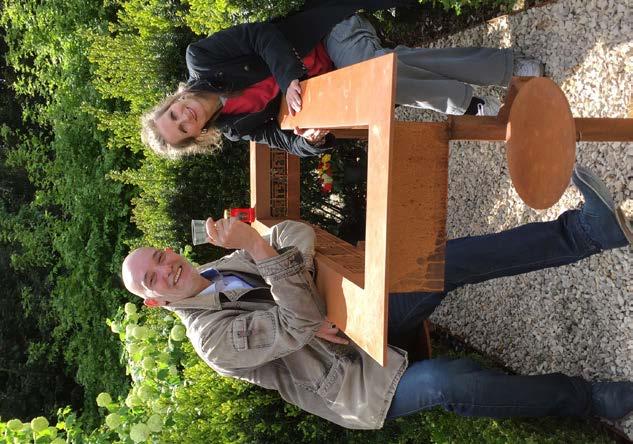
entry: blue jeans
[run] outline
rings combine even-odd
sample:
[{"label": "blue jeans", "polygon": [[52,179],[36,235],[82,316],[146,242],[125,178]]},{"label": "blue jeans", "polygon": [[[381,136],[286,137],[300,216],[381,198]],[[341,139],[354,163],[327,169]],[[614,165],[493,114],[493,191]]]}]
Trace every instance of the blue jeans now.
[{"label": "blue jeans", "polygon": [[[591,385],[581,378],[567,376],[559,373],[533,376],[507,375],[500,371],[482,368],[470,359],[438,358],[412,363],[404,373],[396,390],[387,418],[392,418],[439,406],[465,416],[482,416],[498,418],[522,416],[585,416],[591,413]],[[421,321],[429,316],[449,291],[465,285],[505,276],[515,275],[545,268],[569,264],[601,251],[599,245],[589,237],[578,210],[564,212],[556,221],[529,224],[495,234],[463,238],[447,241],[446,254],[445,293],[413,293],[391,294],[389,306],[389,336],[420,328]]]}]

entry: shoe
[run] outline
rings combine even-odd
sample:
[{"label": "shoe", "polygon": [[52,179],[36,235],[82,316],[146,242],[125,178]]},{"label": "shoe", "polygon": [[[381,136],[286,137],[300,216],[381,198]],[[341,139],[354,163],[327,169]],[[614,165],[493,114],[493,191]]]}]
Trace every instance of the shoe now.
[{"label": "shoe", "polygon": [[514,65],[513,74],[514,76],[535,77],[542,77],[544,73],[544,64],[539,61],[535,59],[522,57],[514,57]]},{"label": "shoe", "polygon": [[581,220],[589,232],[590,237],[601,246],[602,250],[621,247],[633,242],[633,231],[630,224],[620,209],[616,209],[615,205],[608,191],[602,181],[590,170],[580,165],[576,165],[572,175],[572,181],[583,195],[585,201],[581,211]]},{"label": "shoe", "polygon": [[498,114],[500,107],[500,101],[496,98],[492,96],[488,96],[479,98],[485,103],[477,103],[477,111],[476,116],[495,116]]},{"label": "shoe", "polygon": [[622,418],[630,413],[633,409],[633,382],[596,382],[591,384],[592,400],[592,414],[607,419],[614,420]]}]

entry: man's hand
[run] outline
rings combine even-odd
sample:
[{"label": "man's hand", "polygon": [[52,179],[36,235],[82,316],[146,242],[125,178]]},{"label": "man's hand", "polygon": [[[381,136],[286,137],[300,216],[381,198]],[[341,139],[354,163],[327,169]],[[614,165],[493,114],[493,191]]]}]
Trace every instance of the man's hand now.
[{"label": "man's hand", "polygon": [[278,254],[260,235],[256,230],[249,225],[240,221],[238,218],[232,217],[222,219],[215,221],[211,218],[206,219],[206,230],[209,241],[214,245],[230,249],[242,249],[246,251],[256,260],[261,260],[272,257]]},{"label": "man's hand", "polygon": [[315,335],[320,338],[333,343],[346,345],[350,342],[347,339],[337,336],[339,330],[332,322],[327,319],[325,319],[322,323],[319,329]]},{"label": "man's hand", "polygon": [[214,221],[211,217],[206,220],[206,225],[207,236],[211,244],[229,249],[247,249],[253,245],[261,236],[253,228],[233,217],[231,218],[225,218]]},{"label": "man's hand", "polygon": [[310,144],[315,145],[322,141],[325,136],[330,132],[326,129],[301,129],[295,126],[294,134],[298,135],[306,139]]},{"label": "man's hand", "polygon": [[286,92],[286,100],[291,117],[297,112],[301,111],[302,102],[301,97],[301,87],[298,79],[294,79],[290,84]]}]

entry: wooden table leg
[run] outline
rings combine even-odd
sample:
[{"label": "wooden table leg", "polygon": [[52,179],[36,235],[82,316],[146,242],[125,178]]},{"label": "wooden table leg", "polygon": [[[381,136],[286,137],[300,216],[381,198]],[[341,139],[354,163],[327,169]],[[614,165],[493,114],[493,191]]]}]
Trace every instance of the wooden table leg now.
[{"label": "wooden table leg", "polygon": [[576,136],[576,141],[633,141],[633,118],[575,118]]}]

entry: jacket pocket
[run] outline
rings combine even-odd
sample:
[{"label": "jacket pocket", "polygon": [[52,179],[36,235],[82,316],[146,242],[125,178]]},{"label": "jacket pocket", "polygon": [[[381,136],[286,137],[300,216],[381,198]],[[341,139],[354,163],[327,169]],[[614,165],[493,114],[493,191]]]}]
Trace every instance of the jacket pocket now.
[{"label": "jacket pocket", "polygon": [[276,334],[276,327],[273,314],[268,312],[255,312],[252,315],[238,318],[233,321],[232,330],[233,347],[237,351],[244,351],[248,349],[264,348],[272,346],[274,342]]},{"label": "jacket pocket", "polygon": [[338,396],[346,374],[351,362],[350,358],[344,355],[342,356],[337,356],[325,377],[317,389],[317,394],[329,403],[334,403]]}]

